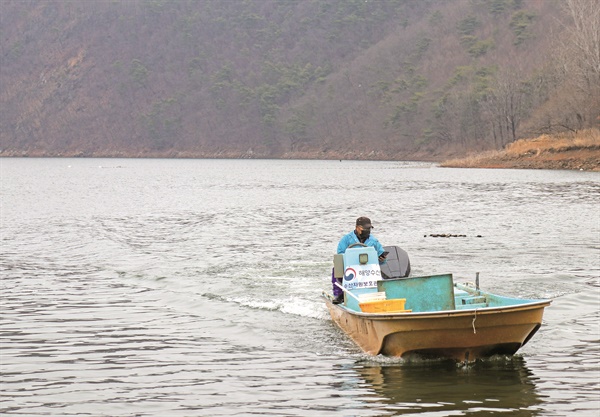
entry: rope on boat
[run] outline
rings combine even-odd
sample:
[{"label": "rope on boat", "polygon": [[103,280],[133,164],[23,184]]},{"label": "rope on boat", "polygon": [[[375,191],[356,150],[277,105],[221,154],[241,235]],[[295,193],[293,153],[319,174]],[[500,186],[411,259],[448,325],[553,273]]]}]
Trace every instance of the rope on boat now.
[{"label": "rope on boat", "polygon": [[477,318],[477,309],[475,309],[475,313],[474,317],[472,321],[472,325],[474,333],[475,335],[476,333],[475,322]]}]

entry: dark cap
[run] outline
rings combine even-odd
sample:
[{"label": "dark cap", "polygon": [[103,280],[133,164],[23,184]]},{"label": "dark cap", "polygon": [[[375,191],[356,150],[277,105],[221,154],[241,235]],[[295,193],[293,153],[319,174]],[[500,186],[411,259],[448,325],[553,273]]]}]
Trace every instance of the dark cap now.
[{"label": "dark cap", "polygon": [[365,217],[359,217],[356,221],[356,226],[358,226],[374,228],[371,224],[371,220],[369,218]]}]

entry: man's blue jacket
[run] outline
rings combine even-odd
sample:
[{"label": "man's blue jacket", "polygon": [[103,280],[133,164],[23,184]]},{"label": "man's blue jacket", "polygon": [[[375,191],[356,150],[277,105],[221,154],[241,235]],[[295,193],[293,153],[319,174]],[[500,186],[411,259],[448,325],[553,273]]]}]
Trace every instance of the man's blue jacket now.
[{"label": "man's blue jacket", "polygon": [[[337,250],[338,254],[344,253],[349,246],[355,243],[361,243],[358,237],[354,231],[353,231],[343,236],[338,245]],[[380,243],[375,237],[371,235],[364,243],[366,246],[370,246],[376,248],[377,253],[379,257],[384,251],[383,247]]]}]

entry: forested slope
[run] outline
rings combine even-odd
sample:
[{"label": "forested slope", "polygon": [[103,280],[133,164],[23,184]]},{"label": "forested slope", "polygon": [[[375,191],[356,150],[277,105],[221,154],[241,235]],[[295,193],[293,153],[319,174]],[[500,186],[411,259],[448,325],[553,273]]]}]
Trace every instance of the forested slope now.
[{"label": "forested slope", "polygon": [[1,51],[0,84],[0,155],[30,155],[240,157],[308,157],[313,158],[438,159],[472,150],[497,149],[523,136],[598,126],[600,88],[599,15],[596,0],[327,0],[94,1],[90,2],[5,0],[0,3]]}]

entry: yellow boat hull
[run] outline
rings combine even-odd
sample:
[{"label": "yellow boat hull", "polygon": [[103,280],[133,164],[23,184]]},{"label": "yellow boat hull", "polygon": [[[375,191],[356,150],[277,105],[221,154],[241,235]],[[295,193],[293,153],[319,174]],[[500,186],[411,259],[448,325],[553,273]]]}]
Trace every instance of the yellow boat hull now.
[{"label": "yellow boat hull", "polygon": [[342,305],[333,304],[330,298],[326,296],[326,303],[333,320],[362,350],[371,355],[383,355],[395,357],[405,357],[412,354],[427,357],[451,358],[460,361],[469,361],[498,354],[513,354],[526,343],[537,331],[541,325],[544,308],[551,303],[547,300],[526,304],[468,310],[439,311],[431,312],[377,314],[352,311]]}]

